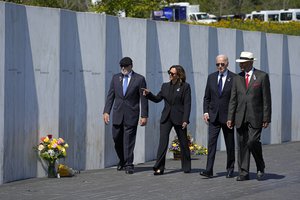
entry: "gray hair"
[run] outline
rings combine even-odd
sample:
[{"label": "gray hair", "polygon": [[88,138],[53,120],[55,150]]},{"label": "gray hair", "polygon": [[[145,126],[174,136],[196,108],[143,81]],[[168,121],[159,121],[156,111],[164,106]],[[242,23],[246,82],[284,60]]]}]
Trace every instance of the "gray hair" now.
[{"label": "gray hair", "polygon": [[221,54],[217,56],[216,59],[217,60],[219,58],[223,58],[228,64],[228,57],[225,55]]}]

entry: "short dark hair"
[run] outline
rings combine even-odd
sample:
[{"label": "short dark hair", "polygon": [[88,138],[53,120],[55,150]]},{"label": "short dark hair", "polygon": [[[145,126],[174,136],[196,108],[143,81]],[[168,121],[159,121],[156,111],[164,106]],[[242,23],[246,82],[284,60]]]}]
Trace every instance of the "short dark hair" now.
[{"label": "short dark hair", "polygon": [[121,59],[119,63],[121,67],[122,66],[127,66],[132,65],[132,59],[129,57],[125,57]]}]

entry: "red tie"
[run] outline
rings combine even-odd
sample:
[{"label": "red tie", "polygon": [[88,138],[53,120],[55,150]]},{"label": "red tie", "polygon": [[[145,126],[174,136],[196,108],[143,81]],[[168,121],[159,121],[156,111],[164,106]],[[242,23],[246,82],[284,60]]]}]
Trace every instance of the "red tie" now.
[{"label": "red tie", "polygon": [[246,74],[246,80],[245,78],[246,84],[246,88],[248,88],[249,80],[249,76],[250,76],[247,72]]}]

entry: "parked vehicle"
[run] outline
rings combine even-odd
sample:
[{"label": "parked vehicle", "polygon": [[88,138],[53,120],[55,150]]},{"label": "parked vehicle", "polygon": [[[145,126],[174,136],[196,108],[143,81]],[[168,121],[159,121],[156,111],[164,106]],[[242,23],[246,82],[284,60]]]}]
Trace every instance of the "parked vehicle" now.
[{"label": "parked vehicle", "polygon": [[[223,15],[219,17],[218,18],[219,22],[221,20],[227,20],[242,19],[242,20],[246,19],[247,15],[243,14],[240,14],[236,15]],[[249,18],[250,20],[250,17]]]},{"label": "parked vehicle", "polygon": [[280,10],[280,16],[279,21],[282,22],[298,21],[300,22],[300,9],[289,9],[285,10]]},{"label": "parked vehicle", "polygon": [[267,22],[272,21],[279,21],[279,19],[280,11],[278,10],[264,10],[260,11],[255,11],[251,12],[251,18],[252,20],[255,19]]},{"label": "parked vehicle", "polygon": [[206,23],[210,23],[217,22],[216,16],[208,14],[209,13],[203,12],[197,12],[195,13],[190,13],[187,21],[194,22]]},{"label": "parked vehicle", "polygon": [[167,6],[163,7],[163,9],[159,11],[153,11],[152,14],[152,19],[157,20],[179,21],[187,21],[189,18],[190,13],[195,13],[199,12],[199,5],[191,5],[187,2],[180,2],[178,3],[172,3]]},{"label": "parked vehicle", "polygon": [[194,22],[209,23],[216,22],[217,20],[215,15],[211,15],[205,12],[199,12],[199,5],[191,5],[187,2],[180,2],[178,3],[172,3],[167,6],[163,7],[164,8],[160,11],[153,11],[152,14],[152,19],[154,20],[158,20],[179,21],[185,21]]},{"label": "parked vehicle", "polygon": [[257,19],[263,21],[269,22],[270,21],[285,22],[296,21],[300,21],[300,9],[284,9],[280,10],[269,10],[255,11],[251,12],[250,17],[250,19]]}]

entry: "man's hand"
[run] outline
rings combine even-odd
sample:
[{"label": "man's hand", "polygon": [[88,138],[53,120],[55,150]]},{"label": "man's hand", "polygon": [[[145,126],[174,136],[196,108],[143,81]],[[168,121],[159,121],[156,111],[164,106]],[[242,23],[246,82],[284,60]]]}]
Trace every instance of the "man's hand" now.
[{"label": "man's hand", "polygon": [[208,113],[204,113],[203,118],[203,119],[207,125],[209,122],[209,114]]},{"label": "man's hand", "polygon": [[140,126],[145,126],[147,123],[147,118],[141,118],[139,124],[140,122]]},{"label": "man's hand", "polygon": [[228,120],[227,122],[227,126],[230,130],[231,129],[234,127],[234,123],[230,120]]},{"label": "man's hand", "polygon": [[267,128],[269,124],[268,122],[263,122],[262,126],[263,128]]},{"label": "man's hand", "polygon": [[182,125],[182,129],[188,128],[187,127],[188,123],[187,122],[183,122]]},{"label": "man's hand", "polygon": [[105,124],[109,124],[109,114],[108,113],[104,113],[103,115],[103,119]]}]

